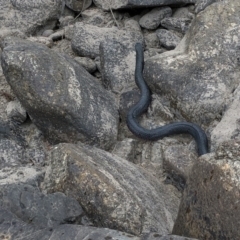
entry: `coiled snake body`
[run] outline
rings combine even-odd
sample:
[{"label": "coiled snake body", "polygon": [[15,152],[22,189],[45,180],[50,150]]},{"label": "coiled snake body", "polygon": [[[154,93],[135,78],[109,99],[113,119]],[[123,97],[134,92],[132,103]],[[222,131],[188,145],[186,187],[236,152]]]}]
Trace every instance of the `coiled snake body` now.
[{"label": "coiled snake body", "polygon": [[198,152],[199,157],[204,154],[208,153],[208,140],[206,134],[201,127],[193,123],[185,122],[177,122],[173,123],[153,129],[149,130],[144,128],[140,126],[137,119],[140,115],[146,111],[149,105],[151,100],[151,96],[150,91],[147,85],[144,80],[142,73],[144,65],[144,58],[142,45],[139,43],[135,44],[136,56],[135,81],[137,85],[141,92],[141,97],[137,104],[131,107],[127,115],[127,125],[130,131],[134,134],[140,138],[148,140],[152,140],[152,141],[164,138],[164,137],[176,134],[190,134],[195,140],[197,144]]}]

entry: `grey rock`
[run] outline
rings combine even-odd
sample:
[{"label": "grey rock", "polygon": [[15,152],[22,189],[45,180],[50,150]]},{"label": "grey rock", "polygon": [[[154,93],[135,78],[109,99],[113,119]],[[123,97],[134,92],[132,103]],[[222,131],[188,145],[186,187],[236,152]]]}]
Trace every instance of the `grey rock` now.
[{"label": "grey rock", "polygon": [[61,224],[66,223],[73,223],[77,221],[81,222],[80,218],[85,215],[84,214],[83,210],[76,200],[72,199],[74,198],[67,197],[62,193],[58,192],[51,194],[46,195],[42,193],[36,188],[30,185],[24,184],[8,184],[0,187],[0,206],[4,208],[8,209],[16,215],[20,219],[27,223],[30,223],[35,226],[41,229],[42,228],[55,227]]},{"label": "grey rock", "polygon": [[184,7],[176,8],[174,12],[173,13],[172,17],[175,18],[187,18],[191,19],[194,18],[194,11],[195,10],[191,9],[191,5],[190,7]]},{"label": "grey rock", "polygon": [[36,36],[38,37],[29,37],[28,40],[29,41],[36,43],[39,43],[45,45],[50,48],[53,46],[53,40],[51,38],[40,36]]},{"label": "grey rock", "polygon": [[[112,146],[116,140],[117,133],[118,117],[116,106],[112,97],[100,84],[100,83],[75,61],[65,56],[55,53],[44,46],[27,41],[14,38],[7,38],[3,44],[5,47],[2,56],[2,64],[5,76],[10,84],[19,100],[25,108],[34,123],[50,141],[55,142],[68,141],[66,142],[82,141],[96,144],[104,148],[108,148]],[[21,80],[21,85],[18,84]]]},{"label": "grey rock", "polygon": [[239,186],[240,164],[239,160],[240,152],[240,141],[230,140],[227,142],[221,143],[216,149],[215,153],[204,155],[197,161],[195,163],[189,176],[182,200],[178,216],[172,233],[202,239],[239,239],[239,206],[238,202],[239,192]]},{"label": "grey rock", "polygon": [[141,30],[141,28],[138,22],[139,21],[137,21],[134,19],[128,19],[124,21],[124,29],[126,29],[128,31],[133,31],[140,32]]},{"label": "grey rock", "polygon": [[114,28],[101,28],[96,26],[80,23],[76,23],[75,26],[74,35],[72,39],[72,47],[75,52],[81,56],[83,56],[93,58],[99,56],[99,47],[101,42],[105,42],[109,39],[112,40],[117,39],[117,41],[122,42],[126,41],[131,43],[133,45],[137,42],[142,42],[143,41],[141,33],[132,32],[128,32]]},{"label": "grey rock", "polygon": [[13,166],[20,166],[21,164],[24,160],[24,151],[23,147],[19,146],[14,140],[6,139],[0,139],[0,150],[1,148],[0,157],[0,166],[1,168]]},{"label": "grey rock", "polygon": [[176,48],[176,46],[180,43],[181,39],[174,33],[168,30],[164,29],[158,29],[156,32],[157,36],[159,40],[160,44],[161,45],[165,48],[169,50]]},{"label": "grey rock", "polygon": [[158,37],[156,33],[157,32],[152,32],[154,33],[149,33],[144,35],[144,37],[147,49],[148,48],[160,48],[159,38]]},{"label": "grey rock", "polygon": [[101,240],[105,239],[106,240],[116,239],[121,240],[140,240],[138,237],[122,232],[110,229],[104,228],[89,227],[76,225],[69,225],[65,224],[60,226],[55,229],[54,230],[49,240],[67,240],[65,239],[77,240],[84,239]]},{"label": "grey rock", "polygon": [[74,59],[90,73],[91,73],[95,72],[97,68],[96,64],[92,59],[85,57],[75,57]]},{"label": "grey rock", "polygon": [[19,239],[34,240],[38,239],[39,240],[48,240],[52,233],[52,229],[40,229],[33,226],[24,222],[21,220],[15,215],[8,210],[3,208],[0,208],[0,229],[1,235],[0,235],[2,239]]},{"label": "grey rock", "polygon": [[0,7],[1,5],[0,12],[1,17],[0,24],[1,28],[5,27],[11,29],[11,30],[15,29],[19,30],[25,34],[34,34],[40,29],[41,25],[46,24],[47,21],[55,20],[55,24],[61,12],[62,5],[62,1],[60,0],[51,1],[51,0],[34,1],[34,2],[26,0],[21,1],[17,0],[0,0]]},{"label": "grey rock", "polygon": [[72,58],[75,58],[77,56],[73,51],[71,47],[71,41],[66,39],[62,39],[64,36],[62,31],[59,31],[50,36],[50,37],[54,39],[56,37],[62,41],[57,41],[52,48],[55,52],[60,53],[64,55],[66,55]]},{"label": "grey rock", "polygon": [[129,138],[125,139],[121,141],[118,141],[115,146],[112,152],[113,154],[118,156],[131,162],[134,162],[136,155],[137,140]]},{"label": "grey rock", "polygon": [[172,234],[162,236],[161,234],[157,233],[149,233],[147,234],[143,234],[145,235],[141,237],[141,240],[198,240],[194,238],[182,237],[184,236],[170,235]]},{"label": "grey rock", "polygon": [[[239,28],[240,17],[237,13],[240,8],[240,2],[235,0],[229,5],[224,2],[210,6],[200,13],[197,16],[185,37],[174,51],[164,53],[147,60],[145,63],[145,78],[153,92],[161,91],[162,95],[168,96],[171,102],[188,121],[192,121],[200,124],[208,124],[214,120],[219,120],[229,97],[239,83],[240,73],[238,69],[239,64],[238,57],[240,54],[239,43],[240,45]],[[230,15],[225,14],[230,11]]]},{"label": "grey rock", "polygon": [[44,170],[36,167],[27,166],[21,167],[23,166],[14,166],[16,167],[10,166],[12,167],[6,167],[1,169],[0,172],[0,186],[10,184],[23,183],[35,186],[39,186],[39,184],[42,180],[45,172]]},{"label": "grey rock", "polygon": [[166,175],[167,179],[167,182],[172,184],[175,186],[181,191],[184,189],[186,182],[188,176],[194,163],[197,161],[197,155],[190,151],[185,147],[180,145],[173,145],[166,148],[163,155],[164,167],[164,171]]},{"label": "grey rock", "polygon": [[27,117],[27,115],[26,111],[22,106],[20,102],[15,100],[8,103],[6,110],[8,118],[12,121],[17,123],[20,124],[26,121]]},{"label": "grey rock", "polygon": [[84,23],[86,24],[95,25],[93,26],[103,27],[112,20],[112,17],[110,13],[108,12],[106,12],[101,9],[94,7],[89,8],[91,9],[85,9],[87,10],[83,11],[81,15]]},{"label": "grey rock", "polygon": [[184,34],[188,30],[191,23],[191,19],[187,18],[181,18],[165,17],[161,22],[161,26],[162,26],[170,30],[172,30],[180,32]]},{"label": "grey rock", "polygon": [[62,17],[59,19],[60,25],[61,28],[66,27],[74,23],[76,20],[74,17],[75,16],[64,16],[66,17]]},{"label": "grey rock", "polygon": [[195,5],[195,13],[200,13],[198,12],[202,11],[208,6],[216,2],[220,2],[222,0],[198,0]]},{"label": "grey rock", "polygon": [[45,30],[42,34],[43,37],[48,37],[55,32],[51,29],[47,29],[49,30]]},{"label": "grey rock", "polygon": [[132,9],[130,8],[154,7],[159,7],[169,5],[179,6],[191,3],[196,3],[196,0],[112,0],[110,4],[109,0],[93,0],[94,4],[98,7],[103,9],[104,10],[117,9],[128,8]]},{"label": "grey rock", "polygon": [[172,9],[169,7],[161,7],[159,8],[155,8],[151,10],[151,11],[144,15],[143,15],[139,21],[140,26],[144,28],[152,30],[157,28],[160,24],[163,19],[172,15]]},{"label": "grey rock", "polygon": [[238,109],[239,107],[240,91],[240,87],[238,86],[236,90],[235,90],[233,94],[232,99],[227,106],[222,118],[217,124],[214,128],[211,133],[211,148],[212,150],[218,145],[222,142],[226,141],[230,139],[240,139],[240,117]]},{"label": "grey rock", "polygon": [[44,188],[49,192],[61,191],[70,196],[74,197],[86,211],[87,215],[92,217],[91,221],[94,221],[95,226],[107,227],[138,235],[142,232],[153,231],[157,231],[162,234],[166,234],[170,232],[177,212],[179,199],[169,188],[160,181],[154,178],[146,171],[123,159],[99,149],[82,145],[64,144],[60,144],[51,152],[50,163],[50,167],[46,174],[44,182]]},{"label": "grey rock", "polygon": [[86,9],[91,6],[92,2],[92,0],[65,0],[65,4],[71,9],[75,11],[84,11]]},{"label": "grey rock", "polygon": [[99,51],[100,51],[101,68],[102,78],[103,83],[106,88],[112,90],[117,93],[126,91],[127,88],[135,84],[134,76],[135,66],[135,51],[134,44],[128,41],[121,42],[118,40],[108,40],[101,43]]}]

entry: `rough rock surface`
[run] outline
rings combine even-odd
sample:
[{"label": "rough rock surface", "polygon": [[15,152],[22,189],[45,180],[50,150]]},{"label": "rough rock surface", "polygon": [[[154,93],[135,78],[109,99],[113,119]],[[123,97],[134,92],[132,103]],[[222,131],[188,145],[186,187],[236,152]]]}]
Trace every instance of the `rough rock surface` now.
[{"label": "rough rock surface", "polygon": [[213,149],[222,142],[226,141],[230,139],[240,139],[240,117],[238,109],[239,109],[240,93],[240,86],[238,86],[236,90],[234,92],[232,97],[233,99],[226,108],[225,112],[221,120],[215,127],[211,133],[211,141],[212,149]]},{"label": "rough rock surface", "polygon": [[126,42],[120,42],[116,39],[112,40],[106,40],[100,44],[100,53],[102,80],[104,85],[107,89],[111,89],[114,92],[125,92],[127,89],[135,84],[134,76],[132,73],[135,69],[135,57],[136,59],[135,49],[133,45]]},{"label": "rough rock surface", "polygon": [[29,222],[37,227],[41,228],[54,227],[60,224],[71,222],[76,222],[77,219],[80,222],[81,215],[84,216],[83,210],[82,209],[76,200],[65,196],[63,193],[55,193],[47,195],[42,194],[38,189],[30,185],[24,184],[8,184],[6,185],[0,186],[0,206],[6,209],[10,209],[19,218],[25,222]]},{"label": "rough rock surface", "polygon": [[164,29],[158,29],[156,32],[156,34],[159,40],[161,46],[162,46],[169,50],[176,48],[179,43],[180,43],[181,39],[181,38],[176,35],[176,34],[168,30]]},{"label": "rough rock surface", "polygon": [[111,0],[111,2],[108,1],[110,0],[93,0],[94,4],[99,7],[105,10],[116,9],[129,8],[133,8],[133,7],[137,8],[142,7],[153,7],[170,5],[174,5],[176,6],[183,5],[196,2],[196,0]]},{"label": "rough rock surface", "polygon": [[115,39],[120,43],[124,42],[127,44],[134,46],[136,42],[141,42],[143,41],[142,36],[140,32],[138,33],[134,31],[130,32],[125,31],[116,29],[117,28],[102,28],[91,25],[80,23],[76,23],[75,26],[74,35],[72,39],[72,47],[75,52],[81,56],[83,56],[93,58],[99,56],[99,47],[101,42],[104,42],[109,39],[113,40]]},{"label": "rough rock surface", "polygon": [[172,14],[172,9],[169,7],[163,7],[159,8],[155,8],[143,16],[141,18],[139,21],[140,26],[147,29],[155,29],[160,25],[161,21],[162,20],[167,17],[170,17]]},{"label": "rough rock surface", "polygon": [[0,0],[0,17],[1,15],[0,24],[0,31],[5,28],[8,28],[13,30],[16,29],[21,31],[26,34],[31,34],[35,33],[45,24],[50,21],[54,21],[56,22],[61,12],[63,1],[61,0],[36,0],[32,1],[24,0]]},{"label": "rough rock surface", "polygon": [[71,9],[75,11],[83,11],[89,7],[92,3],[92,0],[65,0],[65,4]]},{"label": "rough rock surface", "polygon": [[240,41],[239,28],[240,18],[238,13],[240,10],[240,2],[237,0],[213,4],[198,14],[188,33],[177,49],[171,52],[164,53],[160,55],[147,60],[145,66],[145,76],[147,81],[151,86],[153,90],[169,96],[173,105],[178,108],[184,117],[198,123],[207,124],[215,119],[219,119],[227,100],[239,82],[240,77],[238,57],[240,53],[239,45]]},{"label": "rough rock surface", "polygon": [[154,231],[164,234],[168,233],[171,229],[175,218],[175,211],[178,204],[178,197],[162,183],[154,178],[144,170],[125,160],[99,149],[82,145],[64,144],[60,144],[52,151],[50,159],[51,164],[44,181],[44,187],[49,192],[62,191],[68,196],[74,197],[87,212],[89,217],[93,220],[96,226],[100,226],[112,228],[116,228],[119,230],[138,235],[143,232]]},{"label": "rough rock surface", "polygon": [[[238,0],[93,0],[5,0],[0,0],[0,45],[5,49],[0,51],[4,72],[0,71],[0,238],[7,239],[45,240],[68,239],[105,240],[109,239],[130,240],[190,240],[189,236],[205,239],[237,239],[238,221],[239,178],[240,142],[239,89],[240,4]],[[130,132],[126,124],[126,115],[130,107],[139,100],[139,90],[134,82],[135,55],[134,46],[137,41],[144,44],[145,77],[152,90],[151,103],[147,111],[139,119],[141,126],[150,129],[177,121],[193,121],[203,126],[208,136],[212,153],[197,159],[196,144],[192,138],[183,134],[166,137],[155,142],[139,139]],[[158,14],[160,9],[172,9],[172,15],[164,18]],[[176,219],[182,193],[184,196],[173,233],[187,236],[172,235],[172,228]],[[66,142],[83,141],[78,145],[66,144],[55,145],[59,140]],[[175,34],[178,38],[172,46],[168,34]],[[11,64],[6,66],[6,55]],[[157,33],[166,30],[167,34]],[[87,69],[88,74],[80,65]]]},{"label": "rough rock surface", "polygon": [[201,157],[194,165],[188,179],[179,211],[177,220],[175,224],[173,232],[178,235],[182,235],[202,239],[239,239],[239,206],[238,202],[240,189],[239,188],[240,164],[240,141],[230,140],[219,145],[215,153],[209,154]]},{"label": "rough rock surface", "polygon": [[105,148],[109,148],[116,141],[118,118],[117,111],[111,96],[87,71],[74,61],[62,55],[55,53],[42,45],[15,38],[8,38],[3,42],[4,49],[2,56],[2,62],[3,70],[7,80],[13,89],[18,98],[27,111],[32,120],[36,125],[48,138],[54,142],[60,142],[62,141],[73,142],[77,140],[91,142]]}]

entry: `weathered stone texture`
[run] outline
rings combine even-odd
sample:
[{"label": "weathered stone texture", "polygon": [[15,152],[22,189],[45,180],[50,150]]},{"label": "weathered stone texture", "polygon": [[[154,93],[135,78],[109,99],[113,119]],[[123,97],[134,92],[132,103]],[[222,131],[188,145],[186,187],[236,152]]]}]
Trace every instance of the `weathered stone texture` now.
[{"label": "weathered stone texture", "polygon": [[144,170],[125,160],[99,149],[82,145],[60,144],[52,151],[50,160],[51,164],[45,178],[44,185],[48,192],[60,191],[77,199],[80,204],[87,212],[92,219],[96,226],[101,226],[116,229],[138,235],[143,232],[156,231],[165,234],[170,232],[173,224],[178,206],[178,198],[173,191],[168,188],[165,184],[154,178]]},{"label": "weathered stone texture", "polygon": [[240,75],[238,57],[240,53],[239,45],[240,41],[239,27],[240,19],[239,13],[240,9],[240,2],[237,0],[213,4],[198,14],[186,36],[177,48],[173,51],[164,53],[147,60],[145,66],[145,76],[146,80],[150,85],[153,92],[157,92],[161,91],[161,94],[168,96],[173,106],[179,110],[186,119],[201,124],[207,124],[216,119],[220,119],[222,111],[223,111],[228,98],[239,83]]},{"label": "weathered stone texture", "polygon": [[8,82],[21,103],[24,106],[35,125],[39,128],[50,141],[55,142],[65,141],[69,142],[84,141],[98,145],[104,148],[108,148],[112,146],[116,140],[118,121],[118,115],[116,105],[110,93],[105,90],[96,79],[89,74],[86,70],[73,60],[67,57],[49,50],[46,46],[15,38],[7,38],[3,43],[4,50],[2,54],[2,65],[4,73]]},{"label": "weathered stone texture", "polygon": [[186,188],[185,188],[180,208],[173,232],[174,234],[210,240],[221,239],[239,239],[239,229],[240,225],[239,216],[240,214],[238,201],[240,192],[239,175],[240,177],[240,164],[239,160],[240,152],[240,142],[233,140],[221,144],[217,147],[216,152],[201,157],[194,165],[188,179]]},{"label": "weathered stone texture", "polygon": [[26,0],[0,0],[0,17],[1,15],[0,24],[0,29],[2,30],[6,28],[14,30],[14,29],[19,30],[26,34],[33,34],[49,21],[57,21],[58,18],[61,12],[63,1],[59,0],[36,0],[32,1]]}]

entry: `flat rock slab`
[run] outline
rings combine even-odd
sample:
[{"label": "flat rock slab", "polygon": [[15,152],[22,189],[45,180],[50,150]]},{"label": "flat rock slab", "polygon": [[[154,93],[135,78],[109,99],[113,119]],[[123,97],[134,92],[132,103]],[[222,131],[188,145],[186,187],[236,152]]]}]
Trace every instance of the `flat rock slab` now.
[{"label": "flat rock slab", "polygon": [[116,9],[129,8],[149,7],[158,7],[162,6],[171,5],[179,6],[196,2],[196,0],[111,0],[111,2],[108,0],[93,0],[94,4],[100,8],[101,8],[104,10]]},{"label": "flat rock slab", "polygon": [[0,17],[1,15],[0,24],[0,30],[6,28],[19,30],[26,34],[33,34],[49,21],[53,20],[57,20],[61,12],[63,1],[61,0],[36,0],[32,1],[26,0],[0,0]]},{"label": "flat rock slab", "polygon": [[239,14],[240,8],[240,2],[237,0],[233,0],[228,2],[220,2],[211,5],[197,15],[184,39],[176,49],[151,58],[146,61],[145,68],[145,78],[154,93],[161,91],[161,94],[167,95],[172,103],[182,114],[188,120],[196,122],[200,124],[208,124],[213,120],[221,118],[221,114],[224,109],[227,100],[239,83],[240,75],[239,67],[240,43],[240,26],[239,28],[240,18]]},{"label": "flat rock slab", "polygon": [[177,220],[176,221],[173,232],[175,234],[203,239],[215,240],[216,239],[239,239],[239,233],[240,223],[239,219],[240,211],[239,205],[240,181],[240,142],[238,141],[230,140],[230,141],[222,143],[218,146],[215,153],[202,156],[194,165],[190,174],[183,196]]},{"label": "flat rock slab", "polygon": [[75,52],[81,56],[93,58],[99,56],[99,47],[101,42],[105,42],[109,39],[112,40],[116,40],[121,43],[127,43],[130,45],[134,46],[136,42],[143,42],[143,38],[141,32],[131,31],[118,30],[117,28],[103,28],[79,22],[75,24],[74,29],[74,33],[71,44],[72,44],[72,48]]},{"label": "flat rock slab", "polygon": [[54,143],[63,141],[68,142],[82,141],[91,143],[107,149],[112,146],[116,140],[118,123],[118,114],[114,99],[101,85],[97,80],[93,77],[81,66],[75,61],[67,57],[52,51],[48,48],[42,45],[28,41],[15,38],[6,38],[3,44],[4,48],[2,55],[2,65],[4,74],[8,82],[21,103],[25,108],[34,124],[41,130],[46,138]]},{"label": "flat rock slab", "polygon": [[179,199],[173,191],[159,180],[154,178],[144,170],[125,160],[102,150],[92,147],[83,145],[63,144],[58,144],[52,152],[50,158],[50,167],[46,174],[43,187],[49,192],[54,192],[59,191],[78,200],[80,204],[84,209],[96,226],[106,227],[130,233],[135,235],[139,235],[143,232],[155,231],[161,234],[166,234],[170,233],[178,210]]}]

